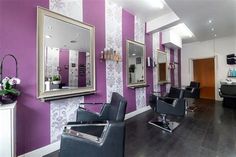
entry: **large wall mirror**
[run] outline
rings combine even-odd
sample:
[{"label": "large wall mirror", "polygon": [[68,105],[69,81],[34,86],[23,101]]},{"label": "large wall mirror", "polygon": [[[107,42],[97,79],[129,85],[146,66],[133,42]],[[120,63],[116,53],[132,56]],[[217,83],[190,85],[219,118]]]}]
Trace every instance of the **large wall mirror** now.
[{"label": "large wall mirror", "polygon": [[146,85],[146,59],[145,46],[144,44],[129,40],[127,40],[126,47],[127,51],[126,49],[127,57],[126,55],[127,61],[127,68],[126,66],[127,72],[127,86],[130,87],[137,87]]},{"label": "large wall mirror", "polygon": [[38,75],[37,79],[38,85],[38,98],[46,100],[62,98],[93,93],[95,90],[95,57],[94,59],[95,51],[95,30],[94,26],[82,23],[78,21],[59,14],[55,13],[43,8],[37,7],[37,28],[38,42],[37,40],[38,48],[38,61],[37,65],[38,69]]},{"label": "large wall mirror", "polygon": [[167,55],[166,53],[158,50],[157,53],[157,66],[158,82],[160,84],[169,82],[168,81],[168,68]]}]

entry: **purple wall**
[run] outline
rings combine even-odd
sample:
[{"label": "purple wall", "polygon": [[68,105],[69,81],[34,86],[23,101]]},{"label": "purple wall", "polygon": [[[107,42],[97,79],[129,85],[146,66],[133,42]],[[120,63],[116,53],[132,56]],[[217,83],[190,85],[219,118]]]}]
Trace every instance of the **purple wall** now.
[{"label": "purple wall", "polygon": [[[159,43],[160,45],[159,46],[160,50],[165,52],[165,45],[162,44],[162,32],[160,32],[159,39],[160,42]],[[160,89],[161,95],[162,95],[166,93],[166,84],[162,84],[160,85]]]},{"label": "purple wall", "polygon": [[[79,52],[78,68],[78,73],[79,77],[78,82],[78,87],[85,87],[86,85],[86,52]],[[85,67],[85,71],[84,75],[81,75],[80,69],[81,70],[80,68],[82,67],[79,67],[84,65]]]},{"label": "purple wall", "polygon": [[59,73],[61,77],[61,83],[65,85],[66,86],[68,86],[69,80],[69,50],[67,49],[60,49],[59,58],[59,65],[60,69]]},{"label": "purple wall", "polygon": [[[175,84],[174,71],[174,69],[170,69],[171,85],[174,86]],[[170,63],[174,63],[174,49],[170,49]]]},{"label": "purple wall", "polygon": [[183,86],[181,84],[181,49],[178,49],[178,64],[179,62],[178,69],[178,77],[179,87]]},{"label": "purple wall", "polygon": [[[7,53],[11,53],[17,57],[19,68],[19,77],[21,81],[20,87],[21,95],[18,99],[17,106],[17,129],[16,133],[17,137],[17,155],[25,153],[46,145],[50,143],[50,130],[49,126],[50,116],[49,103],[43,103],[36,99],[36,18],[36,6],[40,6],[48,8],[48,0],[0,0],[0,59]],[[15,71],[15,67],[10,66],[6,67],[5,71]]]},{"label": "purple wall", "polygon": [[[86,96],[85,98],[85,102],[105,102],[106,100],[106,76],[105,69],[106,69],[104,61],[100,61],[99,58],[100,53],[105,47],[105,0],[101,0],[97,1],[93,0],[83,0],[83,21],[90,24],[94,25],[96,30],[95,39],[95,49],[96,57],[95,55],[96,65],[96,76],[100,76],[96,78],[96,94],[94,95]],[[98,110],[100,109],[98,108],[92,107],[94,108],[91,109]]]},{"label": "purple wall", "polygon": [[134,15],[133,15],[126,11],[122,9],[122,47],[123,55],[122,53],[123,67],[123,84],[124,96],[126,97],[127,101],[127,112],[131,112],[135,110],[136,110],[135,92],[135,90],[128,88],[127,89],[126,68],[126,41],[127,39],[132,40],[134,40]]},{"label": "purple wall", "polygon": [[[146,100],[148,101],[149,95],[152,93],[153,89],[153,68],[147,67],[146,73],[147,83],[150,86],[146,88],[146,97],[147,95],[146,99],[147,98]],[[153,58],[152,47],[153,46],[152,43],[153,43],[152,38],[152,34],[145,33],[145,37],[146,51],[146,57],[150,57]],[[146,23],[145,25],[145,30],[146,28]],[[145,31],[146,33],[146,30]]]}]

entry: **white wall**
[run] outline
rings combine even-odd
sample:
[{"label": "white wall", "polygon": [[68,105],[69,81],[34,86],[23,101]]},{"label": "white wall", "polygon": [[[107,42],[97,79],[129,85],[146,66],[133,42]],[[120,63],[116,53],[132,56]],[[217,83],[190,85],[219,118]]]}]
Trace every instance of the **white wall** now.
[{"label": "white wall", "polygon": [[220,86],[220,81],[226,79],[229,68],[230,67],[236,67],[235,65],[227,65],[226,60],[226,56],[227,54],[236,53],[236,36],[230,36],[232,37],[217,38],[213,40],[210,40],[202,42],[197,42],[186,44],[183,45],[181,59],[181,71],[182,85],[188,85],[190,82],[192,78],[191,61],[189,60],[193,59],[204,58],[209,58],[215,56],[216,56],[215,62],[216,80],[216,99],[220,101],[220,98],[218,94],[218,89]]}]

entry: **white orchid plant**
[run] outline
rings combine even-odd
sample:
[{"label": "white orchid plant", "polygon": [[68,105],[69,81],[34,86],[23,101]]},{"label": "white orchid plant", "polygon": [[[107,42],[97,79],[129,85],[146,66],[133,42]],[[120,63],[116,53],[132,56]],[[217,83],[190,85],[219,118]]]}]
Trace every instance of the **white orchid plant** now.
[{"label": "white orchid plant", "polygon": [[15,90],[14,85],[19,84],[20,84],[20,79],[15,77],[12,78],[6,77],[2,80],[2,84],[0,84],[0,95],[12,94],[15,95],[19,96],[20,94],[20,93],[16,88]]}]

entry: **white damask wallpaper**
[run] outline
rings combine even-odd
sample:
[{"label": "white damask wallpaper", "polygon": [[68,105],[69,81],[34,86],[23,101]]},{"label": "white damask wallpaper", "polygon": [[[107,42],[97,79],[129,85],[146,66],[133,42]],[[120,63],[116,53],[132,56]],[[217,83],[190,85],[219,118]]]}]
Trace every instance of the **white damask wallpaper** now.
[{"label": "white damask wallpaper", "polygon": [[78,20],[81,21],[83,21],[83,15],[82,4],[82,0],[49,0],[49,6],[50,10],[52,10],[53,11],[64,15]]},{"label": "white damask wallpaper", "polygon": [[70,121],[75,121],[76,117],[76,110],[78,109],[79,103],[85,102],[84,101],[84,97],[74,97],[76,98],[63,99],[59,100],[51,101],[50,109],[51,121],[51,130],[50,128],[51,143],[55,142],[59,140],[65,124]]},{"label": "white damask wallpaper", "polygon": [[46,56],[46,67],[45,71],[46,73],[46,77],[53,77],[54,75],[58,75],[59,73],[57,69],[57,68],[59,65],[59,48],[56,48],[46,47],[46,53],[47,51],[45,58]]},{"label": "white damask wallpaper", "polygon": [[[141,43],[145,44],[145,21],[137,16],[135,16],[135,20],[134,33],[134,38],[135,38],[134,40]],[[137,88],[135,89],[136,101],[136,109],[139,109],[145,106],[146,106],[146,88]],[[146,59],[145,57],[144,59]],[[146,66],[145,64],[144,66]]]},{"label": "white damask wallpaper", "polygon": [[[152,37],[153,37],[153,45],[152,43],[153,47],[153,60],[157,65],[157,49],[160,49],[159,44],[160,46],[160,42],[159,38],[160,34],[159,32],[155,33],[154,33]],[[158,84],[158,78],[157,71],[157,67],[154,67],[153,70],[153,88],[155,92],[160,92],[160,86]]]},{"label": "white damask wallpaper", "polygon": [[[118,52],[121,57],[122,55],[122,8],[118,6],[114,3],[109,0],[105,0],[105,17],[106,37],[106,48],[111,49],[109,48],[115,49],[117,54]],[[114,61],[106,60],[106,84],[107,102],[109,102],[110,101],[112,92],[117,92],[123,95],[123,79],[122,62],[118,62],[118,63]]]},{"label": "white damask wallpaper", "polygon": [[[178,86],[179,86],[179,85],[178,78],[179,80],[178,75],[179,75],[178,70],[178,66],[180,65],[176,64],[175,65],[174,76],[175,84],[173,85]],[[174,54],[174,62],[178,63],[178,49],[175,49]]]},{"label": "white damask wallpaper", "polygon": [[[65,99],[53,101],[50,102],[50,134],[51,138],[50,139],[51,143],[55,142],[59,140],[63,129],[65,124],[70,121],[74,121],[76,117],[76,110],[78,107],[79,103],[85,102],[84,101],[84,97],[77,97],[75,98]],[[83,13],[82,6],[82,0],[49,0],[49,6],[50,10],[54,11],[59,13],[81,21],[83,21],[83,16],[82,11]]]}]

